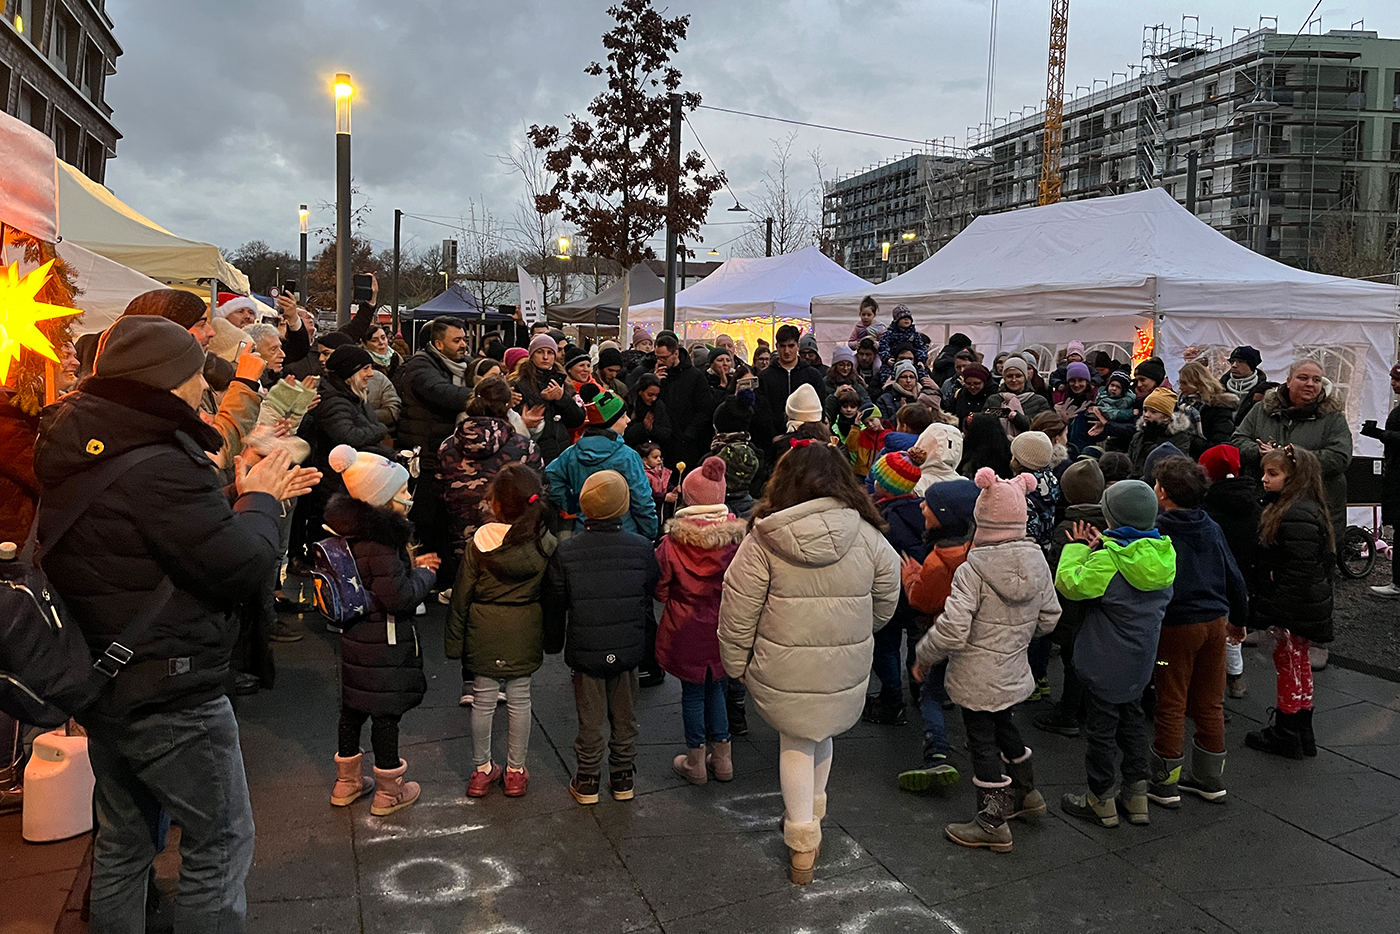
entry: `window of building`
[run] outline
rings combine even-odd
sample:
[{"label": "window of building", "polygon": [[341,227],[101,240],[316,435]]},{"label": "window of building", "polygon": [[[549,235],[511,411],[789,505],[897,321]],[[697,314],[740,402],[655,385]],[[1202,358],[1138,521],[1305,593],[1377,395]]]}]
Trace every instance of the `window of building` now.
[{"label": "window of building", "polygon": [[43,131],[46,117],[47,101],[35,89],[25,85],[20,88],[19,104],[16,116],[29,125]]},{"label": "window of building", "polygon": [[1389,157],[1391,161],[1400,162],[1400,122],[1393,122],[1391,128],[1389,150]]},{"label": "window of building", "polygon": [[1393,75],[1393,85],[1392,108],[1394,110],[1400,111],[1400,70]]},{"label": "window of building", "polygon": [[39,40],[38,31],[41,17],[35,17],[34,0],[9,0],[6,16],[18,30],[21,36],[37,46]]},{"label": "window of building", "polygon": [[1205,85],[1204,96],[1206,101],[1213,101],[1218,95],[1218,84],[1213,82]]},{"label": "window of building", "polygon": [[1167,107],[1169,112],[1174,112],[1180,110],[1181,97],[1181,93],[1176,93],[1169,95]]},{"label": "window of building", "polygon": [[11,69],[1,61],[0,64],[0,111],[4,111],[8,107],[11,76]]},{"label": "window of building", "polygon": [[1213,178],[1209,177],[1204,177],[1199,180],[1199,198],[1206,198],[1213,195]]}]

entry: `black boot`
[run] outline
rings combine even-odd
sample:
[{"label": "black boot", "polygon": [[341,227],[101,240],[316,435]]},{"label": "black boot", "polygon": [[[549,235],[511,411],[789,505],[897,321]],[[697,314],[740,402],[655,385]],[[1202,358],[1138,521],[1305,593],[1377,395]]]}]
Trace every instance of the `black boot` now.
[{"label": "black boot", "polygon": [[745,694],[740,692],[731,691],[726,696],[726,707],[730,731],[731,735],[743,736],[748,734],[746,715]]},{"label": "black boot", "polygon": [[880,725],[901,726],[907,725],[907,719],[902,698],[889,702],[883,700],[878,696],[867,696],[862,718],[864,722]]},{"label": "black boot", "polygon": [[1298,714],[1287,714],[1271,708],[1271,724],[1261,730],[1249,732],[1245,738],[1246,745],[1250,748],[1294,759],[1304,759],[1302,740],[1298,730]]},{"label": "black boot", "polygon": [[1301,709],[1295,716],[1298,732],[1300,739],[1303,755],[1307,757],[1317,757],[1317,748],[1312,724],[1313,712],[1312,708]]},{"label": "black boot", "polygon": [[950,824],[945,827],[945,833],[951,841],[970,848],[988,848],[995,852],[1009,852],[1012,848],[1012,837],[1008,822],[1013,804],[1013,798],[1009,783],[1005,786],[989,788],[974,783],[978,810],[977,814],[970,822],[959,824]]},{"label": "black boot", "polygon": [[1011,779],[1011,789],[1012,804],[1007,817],[1014,818],[1038,817],[1045,814],[1047,809],[1046,803],[1041,793],[1034,786],[1034,777],[1031,759],[1031,749],[1027,747],[1022,758],[1017,761],[1009,761],[1003,754],[1002,759],[1004,766]]}]

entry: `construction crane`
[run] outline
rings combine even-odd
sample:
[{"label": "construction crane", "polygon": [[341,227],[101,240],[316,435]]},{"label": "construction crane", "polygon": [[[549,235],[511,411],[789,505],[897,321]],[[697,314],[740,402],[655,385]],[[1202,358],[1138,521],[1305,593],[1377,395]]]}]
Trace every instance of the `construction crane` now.
[{"label": "construction crane", "polygon": [[1063,144],[1063,107],[1069,4],[1069,0],[1051,0],[1050,32],[1044,131],[1038,205],[1057,204],[1061,199],[1062,178],[1061,169],[1061,156]]}]

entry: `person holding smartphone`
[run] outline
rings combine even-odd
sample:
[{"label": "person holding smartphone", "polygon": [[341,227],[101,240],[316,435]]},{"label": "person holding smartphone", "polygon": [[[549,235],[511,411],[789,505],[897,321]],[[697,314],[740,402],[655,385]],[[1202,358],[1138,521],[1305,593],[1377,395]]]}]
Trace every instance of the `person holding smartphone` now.
[{"label": "person holding smartphone", "polygon": [[571,431],[584,423],[584,411],[576,402],[571,381],[558,362],[558,344],[548,334],[542,333],[532,338],[528,347],[529,357],[517,369],[512,388],[520,394],[522,410],[544,405],[545,415],[540,435],[536,440],[546,465],[557,457],[571,444]]}]

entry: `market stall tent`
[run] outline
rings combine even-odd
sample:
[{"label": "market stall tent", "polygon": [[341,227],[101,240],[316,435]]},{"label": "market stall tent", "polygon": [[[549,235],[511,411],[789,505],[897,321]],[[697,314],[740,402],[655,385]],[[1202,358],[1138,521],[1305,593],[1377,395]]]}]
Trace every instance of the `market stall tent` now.
[{"label": "market stall tent", "polygon": [[104,187],[63,161],[57,159],[59,212],[58,232],[61,237],[164,283],[190,286],[216,279],[241,295],[250,292],[247,277],[224,259],[216,245],[179,237],[127,206]]},{"label": "market stall tent", "polygon": [[[786,323],[809,327],[812,296],[839,290],[869,288],[869,284],[830,260],[815,245],[796,252],[773,257],[733,258],[723,263],[707,277],[676,295],[676,330],[683,342],[698,340],[710,341],[721,332],[726,332],[751,349],[760,336],[771,344],[776,328]],[[629,324],[641,326],[654,335],[663,326],[663,302],[655,301],[630,308]]]},{"label": "market stall tent", "polygon": [[164,284],[71,242],[63,241],[57,245],[57,253],[76,274],[76,284],[79,290],[73,303],[85,313],[72,324],[72,332],[74,336],[105,331],[124,311],[129,302],[138,295],[156,289],[167,288]]},{"label": "market stall tent", "polygon": [[[1314,357],[1345,400],[1348,417],[1355,430],[1366,417],[1384,421],[1390,402],[1388,371],[1395,358],[1399,289],[1392,285],[1318,274],[1283,265],[1236,243],[1190,214],[1161,189],[982,216],[917,268],[877,286],[815,296],[812,325],[824,348],[847,338],[864,294],[876,296],[885,322],[895,303],[909,306],[918,328],[939,343],[953,331],[965,332],[990,359],[997,352],[1032,346],[1052,356],[1072,339],[1129,347],[1139,331],[1155,336],[1155,348],[1173,379],[1187,358],[1200,358],[1216,373],[1223,372],[1231,348],[1248,343],[1262,352],[1264,371],[1280,378],[1298,357]],[[1379,450],[1370,439],[1361,439],[1357,449]]]},{"label": "market stall tent", "polygon": [[[623,291],[623,284],[620,278],[595,295],[549,306],[546,310],[547,320],[552,324],[560,325],[564,324],[595,325],[604,328],[615,329],[618,323]],[[664,282],[644,263],[639,263],[630,269],[630,308],[635,309],[641,305],[660,300],[664,294]]]}]

